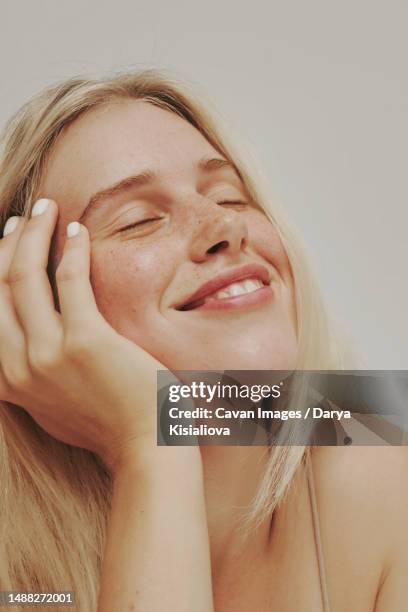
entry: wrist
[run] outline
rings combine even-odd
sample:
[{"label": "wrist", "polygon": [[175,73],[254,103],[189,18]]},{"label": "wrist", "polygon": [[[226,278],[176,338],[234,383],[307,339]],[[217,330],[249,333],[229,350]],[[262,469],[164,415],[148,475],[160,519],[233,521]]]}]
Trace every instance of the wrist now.
[{"label": "wrist", "polygon": [[113,453],[106,459],[105,463],[114,477],[123,472],[130,472],[146,474],[152,474],[157,473],[164,474],[181,469],[185,475],[188,471],[202,471],[201,455],[199,446],[185,446],[181,447],[173,446],[158,446],[156,440],[139,440],[136,442],[129,442],[121,446],[119,450]]}]

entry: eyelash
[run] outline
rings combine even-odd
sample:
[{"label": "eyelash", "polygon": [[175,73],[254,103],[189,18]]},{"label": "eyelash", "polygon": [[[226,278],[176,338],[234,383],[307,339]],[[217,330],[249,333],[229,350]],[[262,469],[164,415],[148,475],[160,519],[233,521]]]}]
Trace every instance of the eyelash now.
[{"label": "eyelash", "polygon": [[[130,230],[135,228],[135,227],[143,225],[153,221],[158,221],[162,218],[151,218],[147,219],[141,221],[130,224],[119,229],[119,233],[125,233]],[[248,203],[242,200],[223,200],[216,203],[219,205],[225,204],[236,205],[234,206],[240,205],[244,207],[248,205]]]}]

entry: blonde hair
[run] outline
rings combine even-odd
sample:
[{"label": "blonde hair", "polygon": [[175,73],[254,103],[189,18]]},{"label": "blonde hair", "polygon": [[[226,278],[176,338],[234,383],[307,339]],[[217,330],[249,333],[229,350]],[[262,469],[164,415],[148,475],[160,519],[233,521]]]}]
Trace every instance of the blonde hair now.
[{"label": "blonde hair", "polygon": [[[85,450],[69,446],[54,439],[41,429],[22,408],[0,401],[0,480],[2,491],[0,506],[0,590],[74,590],[77,595],[77,609],[88,611],[96,609],[99,577],[111,491],[111,476],[96,456]],[[226,134],[220,118],[216,120],[190,90],[168,74],[151,69],[132,73],[118,74],[102,79],[72,78],[50,87],[26,103],[8,123],[4,131],[0,168],[0,230],[11,215],[29,216],[31,208],[39,193],[40,184],[51,148],[65,128],[77,118],[96,107],[123,98],[143,99],[182,117],[198,129],[211,144],[236,165],[252,197],[274,223],[286,249],[294,276],[297,308],[299,349],[298,369],[343,369],[342,357],[331,333],[319,292],[307,263],[307,258],[299,238],[285,221],[281,211],[274,206],[264,180]],[[282,446],[274,449],[251,513],[252,518],[260,518],[272,512],[283,496],[305,454],[304,446]]]}]

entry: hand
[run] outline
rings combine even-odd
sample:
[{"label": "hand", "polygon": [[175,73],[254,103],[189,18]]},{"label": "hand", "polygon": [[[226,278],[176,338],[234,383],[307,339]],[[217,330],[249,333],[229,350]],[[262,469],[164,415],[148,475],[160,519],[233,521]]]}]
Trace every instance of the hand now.
[{"label": "hand", "polygon": [[63,442],[88,449],[98,454],[109,467],[113,466],[128,449],[143,444],[156,445],[156,371],[165,367],[148,353],[115,331],[98,310],[90,281],[90,240],[86,227],[79,224],[79,234],[66,239],[63,254],[55,275],[61,312],[56,311],[51,286],[46,272],[51,241],[58,214],[57,204],[50,200],[45,211],[28,219],[19,217],[15,230],[0,239],[0,399],[23,407],[44,430]]}]

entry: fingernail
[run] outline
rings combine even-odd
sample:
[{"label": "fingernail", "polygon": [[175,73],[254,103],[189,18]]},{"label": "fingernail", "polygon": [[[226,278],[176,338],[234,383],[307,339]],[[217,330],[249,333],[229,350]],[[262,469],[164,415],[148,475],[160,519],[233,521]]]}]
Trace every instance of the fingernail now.
[{"label": "fingernail", "polygon": [[69,238],[73,237],[78,234],[80,229],[80,225],[78,222],[74,221],[74,222],[69,223],[66,230],[67,232],[67,237]]},{"label": "fingernail", "polygon": [[39,215],[43,213],[47,208],[49,204],[50,200],[46,198],[42,198],[37,201],[34,205],[31,212],[31,217]]},{"label": "fingernail", "polygon": [[4,227],[3,232],[3,237],[13,232],[17,226],[19,220],[19,216],[11,216],[7,221]]}]

